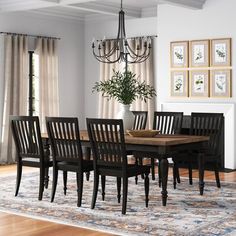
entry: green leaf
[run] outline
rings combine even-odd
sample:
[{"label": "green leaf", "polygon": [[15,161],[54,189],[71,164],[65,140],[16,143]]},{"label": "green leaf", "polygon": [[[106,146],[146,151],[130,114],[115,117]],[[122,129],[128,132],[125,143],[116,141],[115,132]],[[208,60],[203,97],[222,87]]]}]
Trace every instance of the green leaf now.
[{"label": "green leaf", "polygon": [[147,99],[150,99],[157,95],[156,94],[154,87],[149,85],[144,82],[140,82],[137,77],[137,79],[135,79],[136,75],[130,71],[125,72],[121,73],[122,72],[113,70],[113,74],[110,80],[95,82],[95,84],[92,89],[92,92],[101,92],[103,97],[107,97],[109,99],[114,98],[119,102],[126,105],[130,104],[138,98],[145,101],[146,103]]}]

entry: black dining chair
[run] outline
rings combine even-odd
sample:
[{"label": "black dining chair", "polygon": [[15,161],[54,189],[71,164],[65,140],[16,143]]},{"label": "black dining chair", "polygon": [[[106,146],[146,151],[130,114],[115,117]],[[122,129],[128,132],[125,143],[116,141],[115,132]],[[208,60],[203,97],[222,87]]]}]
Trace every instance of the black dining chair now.
[{"label": "black dining chair", "polygon": [[[160,134],[180,134],[181,132],[183,117],[183,112],[163,112],[155,111],[154,114],[153,129],[161,131],[160,132]],[[174,158],[172,158],[174,163],[173,164],[173,175],[175,178],[173,178],[174,183],[174,189],[176,185],[175,179],[176,180],[177,179],[178,183],[180,181],[179,176],[177,164]],[[155,179],[155,159],[151,158],[152,178],[154,181]],[[159,181],[159,186],[161,186],[161,180],[160,165],[158,165]]]},{"label": "black dining chair", "polygon": [[[162,134],[180,134],[181,130],[183,117],[183,113],[181,112],[159,112],[155,111],[154,113],[153,128],[155,130],[159,130],[161,135]],[[144,156],[151,159],[151,166],[152,180],[155,180],[155,159],[158,159],[158,157],[150,155],[150,153],[146,154],[141,152],[135,152],[135,156],[140,158],[139,159],[139,160],[143,158]],[[174,158],[173,176],[175,177],[174,180],[174,187],[176,186],[176,182],[175,184],[176,178],[178,182],[180,181],[178,172],[177,161],[176,163]],[[160,165],[158,165],[159,185],[160,187],[161,185],[161,180]]]},{"label": "black dining chair", "polygon": [[123,180],[122,209],[122,214],[126,214],[127,199],[128,187],[128,178],[138,175],[145,174],[145,199],[146,207],[148,207],[149,179],[150,167],[146,166],[142,166],[133,164],[128,164],[127,158],[127,154],[125,146],[124,130],[123,125],[123,121],[114,119],[91,119],[87,118],[87,127],[90,141],[93,153],[94,175],[94,182],[93,195],[92,199],[91,208],[94,209],[96,202],[97,195],[99,183],[99,176],[103,176],[102,183],[103,200],[104,200],[105,178],[107,176],[112,176],[117,178],[118,203],[120,201],[121,179]]},{"label": "black dining chair", "polygon": [[[204,162],[213,165],[217,187],[219,188],[221,187],[219,175],[220,152],[220,139],[222,134],[222,130],[224,119],[223,113],[191,113],[190,135],[209,136],[209,140],[208,145],[204,151]],[[187,161],[189,168],[189,183],[192,184],[192,164],[198,160],[198,150],[190,153],[188,152],[178,156],[178,161]]]},{"label": "black dining chair", "polygon": [[133,125],[132,130],[141,130],[146,128],[147,120],[148,112],[146,111],[132,111],[132,112],[134,115],[134,121]]},{"label": "black dining chair", "polygon": [[[134,121],[133,125],[132,130],[144,130],[146,128],[148,112],[146,111],[132,111],[134,115]],[[135,163],[140,165],[142,165],[143,161],[142,157],[135,157]],[[136,176],[135,178],[135,182],[137,185],[138,181],[138,176]],[[133,154],[132,151],[129,153],[127,153],[132,155]],[[143,178],[144,178],[143,174],[142,177]]]},{"label": "black dining chair", "polygon": [[83,182],[83,173],[88,172],[93,170],[93,163],[91,160],[87,160],[83,157],[80,136],[78,120],[77,118],[61,117],[46,117],[47,130],[52,148],[53,162],[53,180],[51,200],[53,203],[57,185],[58,174],[58,170],[63,171],[64,183],[64,193],[66,193],[67,172],[76,172],[78,198],[77,205],[80,208],[82,200]]},{"label": "black dining chair", "polygon": [[48,150],[44,148],[42,139],[41,134],[39,122],[39,118],[35,116],[10,116],[10,120],[12,133],[14,140],[16,148],[17,175],[16,182],[16,187],[15,196],[19,195],[18,194],[21,181],[22,173],[22,167],[25,166],[39,168],[40,172],[39,190],[39,194],[38,199],[42,200],[44,189],[45,186],[47,188],[48,175],[47,177],[48,169],[53,165],[52,161],[49,156]]}]

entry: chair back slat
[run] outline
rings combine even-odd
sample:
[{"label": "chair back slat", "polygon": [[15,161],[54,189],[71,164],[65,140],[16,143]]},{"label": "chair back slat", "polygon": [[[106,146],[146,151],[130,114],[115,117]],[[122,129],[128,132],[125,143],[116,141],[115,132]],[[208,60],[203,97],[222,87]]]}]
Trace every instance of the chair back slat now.
[{"label": "chair back slat", "polygon": [[79,131],[78,118],[60,117],[46,117],[46,121],[48,134],[52,145],[53,159],[54,157],[56,161],[66,161],[79,162],[83,159]]},{"label": "chair back slat", "polygon": [[91,144],[94,157],[95,167],[96,165],[111,166],[122,167],[126,167],[127,163],[126,151],[125,150],[124,137],[123,120],[107,119],[91,119],[87,118],[87,126],[89,137]]},{"label": "chair back slat", "polygon": [[181,131],[183,117],[183,113],[181,112],[154,112],[154,116],[153,129],[159,130],[161,134],[179,134]]},{"label": "chair back slat", "polygon": [[10,118],[13,137],[14,139],[18,155],[22,157],[25,157],[38,158],[43,155],[43,146],[41,136],[41,134],[38,117],[22,116],[11,116]]},{"label": "chair back slat", "polygon": [[208,144],[209,152],[213,154],[218,152],[219,148],[219,143],[221,135],[221,133],[223,125],[224,118],[222,113],[192,113],[191,116],[191,121],[190,134],[192,135],[209,136],[210,138]]},{"label": "chair back slat", "polygon": [[132,111],[134,115],[134,123],[132,129],[135,130],[139,130],[144,129],[146,128],[147,118],[148,112],[146,111]]}]

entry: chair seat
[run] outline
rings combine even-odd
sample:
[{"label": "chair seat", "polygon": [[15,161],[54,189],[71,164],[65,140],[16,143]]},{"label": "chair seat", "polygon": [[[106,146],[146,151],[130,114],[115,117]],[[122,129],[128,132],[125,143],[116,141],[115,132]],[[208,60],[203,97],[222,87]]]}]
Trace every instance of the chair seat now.
[{"label": "chair seat", "polygon": [[[126,171],[127,177],[130,177],[142,174],[149,174],[150,172],[150,166],[145,165],[141,165],[129,164],[127,166],[127,173]],[[122,167],[111,167],[113,168],[106,166],[99,166],[98,168],[99,174],[103,175],[114,176],[122,177],[123,175]]]},{"label": "chair seat", "polygon": [[[187,152],[179,152],[176,156],[176,160],[181,160],[188,161],[190,158],[192,162],[193,161],[195,160],[193,159],[194,157],[197,162],[198,158],[197,160],[198,156],[198,153],[202,151],[196,150],[195,151]],[[203,151],[201,152],[203,152],[205,157],[208,159],[213,159],[218,158],[219,154],[212,153],[211,151],[207,150]]]},{"label": "chair seat", "polygon": [[[39,158],[23,157],[22,160],[22,164],[26,166],[35,167],[39,168],[40,166],[40,160]],[[53,162],[51,157],[50,156],[49,160],[45,160],[44,165],[45,167],[49,167],[53,166]]]},{"label": "chair seat", "polygon": [[[60,161],[62,162],[57,162],[57,166],[59,170],[68,171],[77,172],[81,169],[80,168],[77,162],[72,162]],[[93,170],[93,161],[89,160],[83,160],[82,168],[83,172],[88,172]]]}]

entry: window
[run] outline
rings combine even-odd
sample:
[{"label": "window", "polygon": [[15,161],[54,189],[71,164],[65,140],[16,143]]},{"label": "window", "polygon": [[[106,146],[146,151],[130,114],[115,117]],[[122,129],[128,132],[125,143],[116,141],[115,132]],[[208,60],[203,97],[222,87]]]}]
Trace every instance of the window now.
[{"label": "window", "polygon": [[33,51],[29,51],[29,90],[28,95],[29,93],[28,104],[28,115],[33,116],[38,116],[39,114],[39,55],[37,54]]}]

